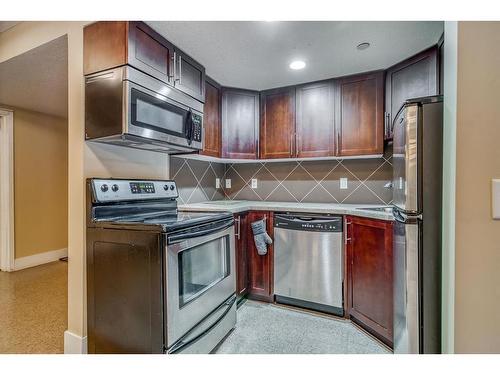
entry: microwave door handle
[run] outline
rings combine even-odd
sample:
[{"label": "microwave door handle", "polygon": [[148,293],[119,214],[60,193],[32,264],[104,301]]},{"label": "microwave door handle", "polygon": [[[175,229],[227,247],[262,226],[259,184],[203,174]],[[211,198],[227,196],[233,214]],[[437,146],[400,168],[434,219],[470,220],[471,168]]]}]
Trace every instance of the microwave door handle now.
[{"label": "microwave door handle", "polygon": [[193,139],[194,129],[194,123],[192,118],[193,114],[191,110],[189,110],[189,111],[186,118],[186,124],[185,135],[189,146],[190,145],[191,145]]}]

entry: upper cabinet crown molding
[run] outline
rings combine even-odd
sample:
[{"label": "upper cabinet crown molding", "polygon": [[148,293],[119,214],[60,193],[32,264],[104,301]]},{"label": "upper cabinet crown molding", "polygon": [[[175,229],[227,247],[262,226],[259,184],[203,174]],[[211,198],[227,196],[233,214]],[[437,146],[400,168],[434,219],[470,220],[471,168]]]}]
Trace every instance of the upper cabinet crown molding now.
[{"label": "upper cabinet crown molding", "polygon": [[100,21],[89,25],[84,28],[84,75],[90,74],[128,64],[170,85],[202,102],[205,102],[205,68],[167,40],[143,22],[133,21]]}]

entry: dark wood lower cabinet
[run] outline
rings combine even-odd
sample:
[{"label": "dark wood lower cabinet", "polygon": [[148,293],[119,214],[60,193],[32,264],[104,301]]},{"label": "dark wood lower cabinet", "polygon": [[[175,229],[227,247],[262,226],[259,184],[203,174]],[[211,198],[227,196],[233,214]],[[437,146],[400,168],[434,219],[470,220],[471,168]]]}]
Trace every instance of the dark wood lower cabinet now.
[{"label": "dark wood lower cabinet", "polygon": [[236,265],[236,291],[237,297],[244,297],[248,292],[248,267],[247,244],[247,237],[248,233],[247,226],[247,213],[243,213],[239,214],[235,214],[235,243]]},{"label": "dark wood lower cabinet", "polygon": [[347,277],[346,298],[346,305],[347,315],[353,321],[377,337],[392,348],[393,344],[393,269],[392,222],[351,216],[346,216],[346,273]]},{"label": "dark wood lower cabinet", "polygon": [[274,239],[273,232],[273,216],[272,212],[258,211],[252,211],[248,213],[246,228],[247,234],[247,248],[248,270],[248,294],[249,298],[255,299],[268,302],[272,302],[274,298],[273,283],[273,274],[274,260],[273,245],[268,245],[268,251],[266,255],[259,255],[255,245],[251,225],[252,222],[265,218],[267,231],[270,236]]}]

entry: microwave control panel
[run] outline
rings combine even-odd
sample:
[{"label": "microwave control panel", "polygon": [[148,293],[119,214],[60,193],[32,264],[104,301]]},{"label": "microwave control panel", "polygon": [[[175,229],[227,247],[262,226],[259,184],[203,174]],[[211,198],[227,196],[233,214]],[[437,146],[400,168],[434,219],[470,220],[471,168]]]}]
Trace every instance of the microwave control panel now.
[{"label": "microwave control panel", "polygon": [[192,114],[193,130],[193,140],[197,142],[202,142],[202,116],[198,114],[194,113]]}]

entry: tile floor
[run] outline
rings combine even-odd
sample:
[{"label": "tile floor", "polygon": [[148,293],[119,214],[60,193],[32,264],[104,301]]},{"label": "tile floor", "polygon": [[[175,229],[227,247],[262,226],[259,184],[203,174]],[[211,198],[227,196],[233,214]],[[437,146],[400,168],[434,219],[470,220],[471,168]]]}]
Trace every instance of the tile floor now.
[{"label": "tile floor", "polygon": [[63,334],[67,327],[67,262],[54,262],[48,264],[13,272],[0,272],[0,353],[64,353]]},{"label": "tile floor", "polygon": [[392,353],[377,341],[366,334],[349,322],[290,309],[281,306],[250,301],[246,301],[238,310],[238,320],[237,327],[226,339],[217,350],[218,354],[349,354],[387,354]]}]

